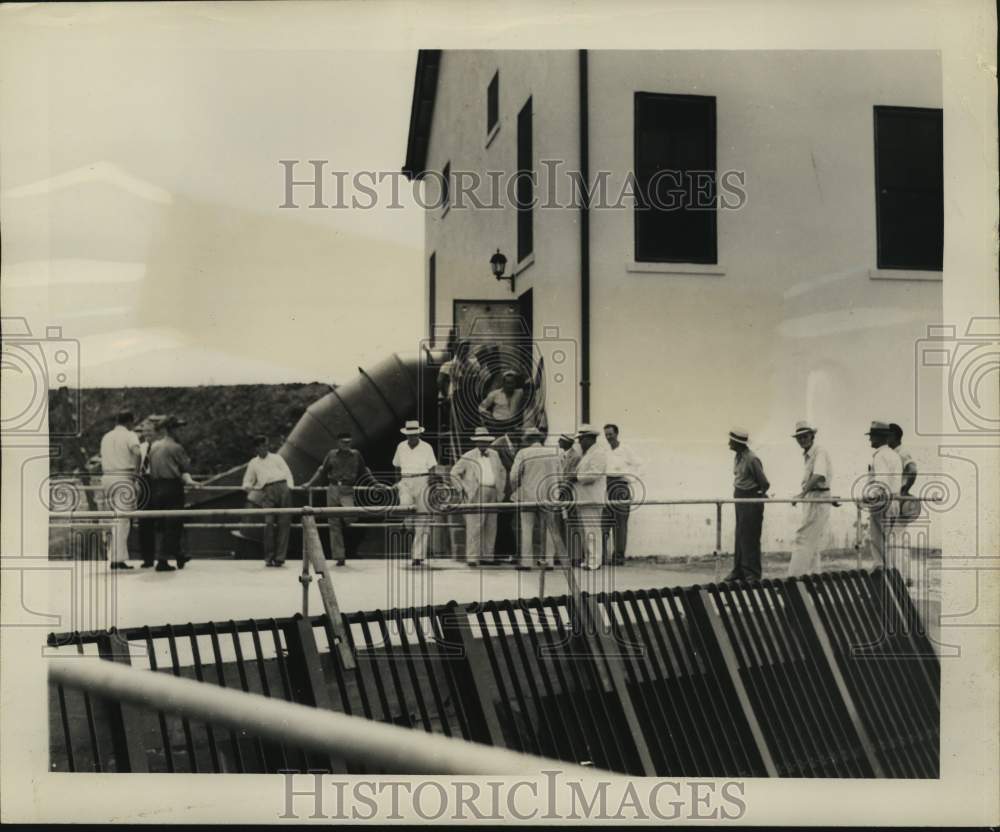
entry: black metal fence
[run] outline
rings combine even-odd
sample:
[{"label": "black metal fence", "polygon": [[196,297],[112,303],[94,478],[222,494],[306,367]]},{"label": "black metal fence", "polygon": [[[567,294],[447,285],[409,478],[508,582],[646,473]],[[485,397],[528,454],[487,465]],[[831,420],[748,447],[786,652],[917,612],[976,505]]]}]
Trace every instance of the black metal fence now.
[{"label": "black metal fence", "polygon": [[[818,575],[801,579],[606,593],[346,614],[341,618],[357,667],[343,667],[328,616],[173,625],[49,636],[58,662],[86,655],[393,724],[629,774],[670,776],[937,777],[939,761],[939,662],[899,574],[878,570]],[[226,729],[109,702],[54,685],[50,689],[51,765],[62,771],[257,772],[320,770],[360,773],[359,767]]]}]

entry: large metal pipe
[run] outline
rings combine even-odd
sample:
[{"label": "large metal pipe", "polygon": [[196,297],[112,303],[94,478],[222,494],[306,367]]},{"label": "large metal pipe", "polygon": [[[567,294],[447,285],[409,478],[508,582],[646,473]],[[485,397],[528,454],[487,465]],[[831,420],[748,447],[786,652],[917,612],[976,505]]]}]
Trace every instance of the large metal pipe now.
[{"label": "large metal pipe", "polygon": [[499,748],[382,723],[170,675],[131,668],[112,662],[78,657],[71,660],[55,660],[49,666],[49,683],[78,689],[100,697],[240,731],[261,738],[323,753],[391,773],[459,774],[472,775],[528,774],[553,769],[570,778],[618,779],[618,775]]}]

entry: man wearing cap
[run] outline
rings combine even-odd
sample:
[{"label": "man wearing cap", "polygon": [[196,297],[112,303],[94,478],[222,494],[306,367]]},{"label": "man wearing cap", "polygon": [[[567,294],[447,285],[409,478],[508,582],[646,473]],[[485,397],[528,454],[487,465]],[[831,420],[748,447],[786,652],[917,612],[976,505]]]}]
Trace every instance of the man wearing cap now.
[{"label": "man wearing cap", "polygon": [[[529,427],[524,432],[525,447],[519,450],[514,460],[510,475],[513,500],[519,502],[536,502],[550,500],[558,496],[562,477],[562,467],[558,449],[544,446],[542,433],[537,427]],[[550,570],[561,548],[556,511],[548,508],[524,508],[519,511],[519,568],[529,568],[531,562]],[[535,556],[533,538],[537,519],[540,537],[540,554]]]},{"label": "man wearing cap", "polygon": [[[760,542],[764,510],[764,503],[735,503],[736,524],[734,546],[734,567],[723,581],[744,580],[759,580],[762,575]],[[749,433],[741,428],[733,428],[729,433],[729,447],[734,453],[734,498],[762,498],[767,496],[770,485],[765,475],[761,461],[748,445]]]},{"label": "man wearing cap", "polygon": [[[639,477],[640,470],[640,462],[637,456],[627,444],[621,442],[619,436],[619,426],[607,423],[604,427],[604,435],[607,442],[607,500],[624,501],[632,499],[631,482]],[[605,552],[605,559],[617,565],[624,564],[626,550],[629,518],[631,506],[627,503],[621,503],[605,508],[604,520],[607,531],[614,530],[614,553]],[[607,535],[605,535],[605,551],[607,548]]]},{"label": "man wearing cap", "polygon": [[875,566],[892,566],[891,549],[888,533],[899,508],[899,502],[890,498],[899,494],[903,477],[903,463],[896,451],[889,446],[890,427],[888,422],[873,421],[867,434],[874,452],[871,462],[868,467],[868,481],[864,496],[869,509],[869,553]]},{"label": "man wearing cap", "polygon": [[[607,462],[604,450],[597,445],[598,431],[588,424],[583,424],[578,429],[576,437],[581,449],[581,458],[573,476],[578,524],[574,530],[582,535],[583,568],[589,571],[600,569],[602,557],[602,519],[607,489],[606,467]],[[574,544],[573,549],[579,551],[579,544]],[[581,505],[581,503],[596,503],[597,505]]]},{"label": "man wearing cap", "polygon": [[801,491],[795,497],[808,500],[801,505],[801,521],[798,528],[788,570],[788,577],[810,574],[820,571],[821,560],[820,555],[822,549],[828,541],[831,504],[827,502],[808,502],[810,498],[829,497],[832,479],[832,468],[828,453],[815,442],[816,428],[806,421],[798,421],[792,436],[803,451],[804,468]]},{"label": "man wearing cap", "polygon": [[519,428],[524,416],[523,412],[525,401],[525,392],[517,384],[518,374],[510,369],[502,374],[502,387],[489,393],[479,406],[479,411],[484,420],[484,424],[497,430],[507,430]]},{"label": "man wearing cap", "polygon": [[[177,430],[186,424],[185,420],[172,415],[167,417],[157,425],[157,437],[149,448],[149,469],[151,481],[152,507],[157,510],[168,510],[183,509],[185,504],[184,485],[195,485],[190,473],[190,458],[177,438]],[[157,559],[156,572],[173,571],[175,567],[170,565],[168,559],[175,558],[178,568],[183,568],[188,559],[180,552],[184,520],[178,517],[167,517],[159,520],[158,525],[161,535],[161,544]]]},{"label": "man wearing cap", "polygon": [[[115,427],[103,436],[100,445],[102,484],[108,509],[123,512],[134,511],[139,484],[137,478],[140,456],[140,444],[138,436],[132,431],[135,416],[129,411],[122,411],[117,415]],[[128,563],[128,535],[130,527],[130,518],[115,519],[112,534],[112,552],[109,557],[111,569],[133,569]]]},{"label": "man wearing cap", "polygon": [[[356,506],[354,488],[363,482],[375,480],[360,452],[352,447],[353,438],[351,432],[340,432],[337,438],[337,447],[328,452],[312,477],[304,486],[309,489],[322,482],[326,484],[326,506],[339,507],[352,507]],[[354,539],[350,526],[355,517],[351,515],[330,516],[328,518],[328,527],[331,555],[337,566],[344,566],[348,550],[354,555]]]},{"label": "man wearing cap", "polygon": [[419,438],[425,429],[415,420],[407,420],[400,432],[407,438],[398,444],[392,463],[396,472],[400,506],[415,506],[419,515],[404,517],[404,525],[413,531],[412,566],[421,567],[428,553],[430,535],[427,494],[431,474],[438,464],[432,447]]},{"label": "man wearing cap", "polygon": [[[283,509],[292,507],[291,489],[294,485],[293,475],[284,458],[270,450],[269,438],[263,434],[255,437],[255,455],[247,465],[242,484],[250,505],[259,508],[278,508]],[[269,514],[264,517],[265,523],[263,542],[266,567],[283,567],[286,559],[292,518],[290,514]]]},{"label": "man wearing cap", "polygon": [[[150,473],[150,461],[149,450],[157,432],[157,424],[165,418],[163,415],[150,414],[136,428],[140,441],[139,482],[139,501],[136,508],[143,510],[152,508],[152,489]],[[156,536],[157,522],[155,518],[139,518],[138,523],[138,533],[140,550],[142,555],[142,568],[150,568],[154,566],[156,554]]]},{"label": "man wearing cap", "polygon": [[[451,469],[451,475],[460,485],[467,503],[489,503],[503,501],[508,482],[507,471],[498,454],[490,445],[493,440],[486,427],[476,427],[471,439],[475,447],[462,455]],[[478,510],[465,513],[466,561],[468,566],[476,566],[481,560],[494,560],[497,528],[497,515],[495,511]]]}]

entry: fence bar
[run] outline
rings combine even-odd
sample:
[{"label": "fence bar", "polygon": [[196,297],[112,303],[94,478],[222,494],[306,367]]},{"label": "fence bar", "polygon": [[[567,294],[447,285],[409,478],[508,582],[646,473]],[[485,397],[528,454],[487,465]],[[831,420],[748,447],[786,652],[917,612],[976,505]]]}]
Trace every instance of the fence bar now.
[{"label": "fence bar", "polygon": [[[140,718],[131,707],[123,706],[119,701],[102,700],[101,704],[108,721],[112,742],[116,772],[148,772],[148,763],[142,741],[143,731]],[[127,665],[131,664],[128,643],[116,630],[112,629],[98,638],[97,643],[99,654],[102,659]]]},{"label": "fence bar", "polygon": [[[521,774],[556,767],[567,777],[593,779],[597,771],[500,748],[493,748],[435,734],[428,734],[288,702],[284,702],[189,680],[124,668],[112,662],[67,661],[51,663],[49,673],[51,682],[151,709],[164,706],[172,713],[253,733],[274,741],[290,743],[328,755],[336,755],[394,772],[446,774]],[[614,776],[600,771],[602,781]]]},{"label": "fence bar", "polygon": [[345,669],[352,670],[356,668],[355,660],[344,632],[343,620],[326,563],[315,519],[307,513],[303,518],[304,537],[303,546],[303,555],[307,557],[313,569],[318,575],[318,586],[325,610],[330,620],[336,639],[336,647],[342,664]]}]

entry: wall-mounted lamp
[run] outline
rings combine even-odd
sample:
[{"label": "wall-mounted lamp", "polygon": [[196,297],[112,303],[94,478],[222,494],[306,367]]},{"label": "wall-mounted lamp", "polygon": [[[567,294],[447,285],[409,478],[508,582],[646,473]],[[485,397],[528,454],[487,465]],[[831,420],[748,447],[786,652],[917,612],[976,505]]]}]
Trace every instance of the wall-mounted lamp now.
[{"label": "wall-mounted lamp", "polygon": [[512,293],[515,291],[514,286],[514,275],[507,276],[504,274],[507,263],[507,258],[502,254],[498,248],[495,253],[490,259],[490,264],[493,275],[499,281],[506,280],[510,281],[510,288]]}]

